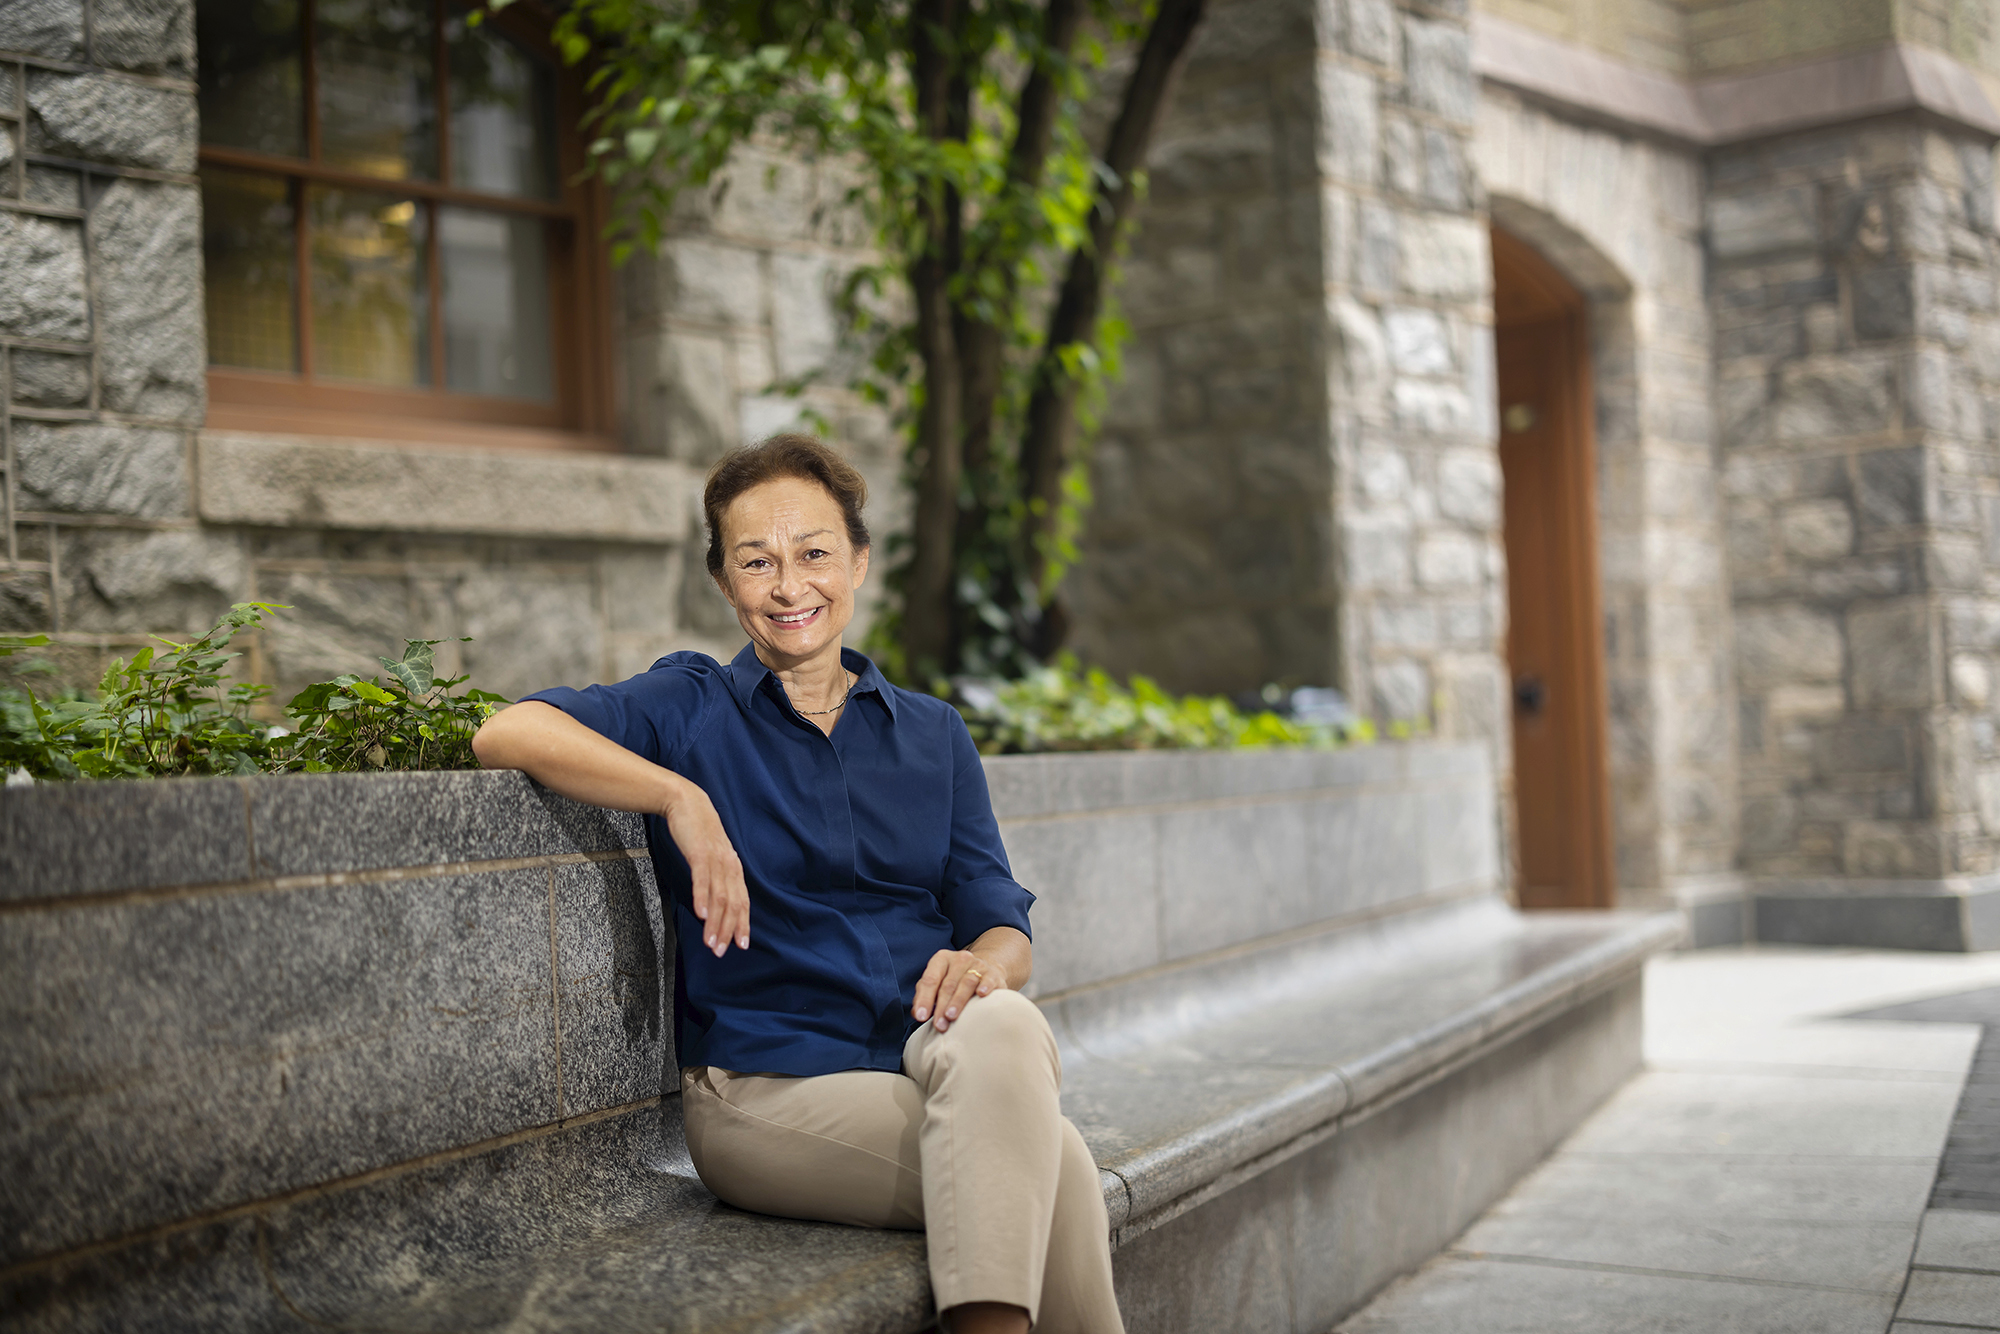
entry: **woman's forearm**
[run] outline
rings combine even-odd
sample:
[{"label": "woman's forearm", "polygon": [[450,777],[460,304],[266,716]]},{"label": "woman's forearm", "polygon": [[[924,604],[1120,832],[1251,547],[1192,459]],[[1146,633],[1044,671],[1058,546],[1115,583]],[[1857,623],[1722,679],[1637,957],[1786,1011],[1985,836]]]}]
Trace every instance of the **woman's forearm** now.
[{"label": "woman's forearm", "polygon": [[665,814],[693,785],[680,776],[637,755],[545,703],[529,700],[492,715],[473,737],[473,749],[484,768],[520,769],[543,785],[572,800],[612,809],[652,814]]},{"label": "woman's forearm", "polygon": [[521,769],[543,785],[573,800],[610,809],[661,815],[688,866],[691,908],[704,925],[704,944],[720,958],[732,946],[747,949],[749,942],[749,900],[742,865],[708,796],[696,784],[628,750],[545,703],[528,700],[489,717],[473,739],[473,750],[484,767]]},{"label": "woman's forearm", "polygon": [[1005,974],[1004,985],[1010,989],[1019,989],[1026,984],[1032,972],[1032,947],[1028,936],[1013,927],[1000,926],[989,929],[967,947],[969,952],[998,966]]}]

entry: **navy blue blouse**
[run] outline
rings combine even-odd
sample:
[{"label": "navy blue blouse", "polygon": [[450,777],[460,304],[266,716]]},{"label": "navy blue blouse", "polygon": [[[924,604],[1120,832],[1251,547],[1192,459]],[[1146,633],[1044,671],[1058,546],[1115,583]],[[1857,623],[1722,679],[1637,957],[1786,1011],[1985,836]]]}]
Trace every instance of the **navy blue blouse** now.
[{"label": "navy blue blouse", "polygon": [[894,687],[864,655],[843,649],[842,662],[858,679],[831,737],[797,712],[776,677],[747,645],[727,667],[700,652],[671,653],[645,673],[615,685],[552,689],[525,697],[550,704],[628,749],[685,777],[707,792],[742,863],[750,902],[750,947],[717,958],[702,945],[702,924],[692,913],[690,872],[660,816],[645,817],[651,856],[677,934],[676,1007],[679,1062],[743,1072],[814,1075],[853,1069],[899,1070],[916,982],[937,949],[964,947],[995,925],[1027,930],[1032,895],[1012,878],[975,747],[959,714],[944,701]]}]

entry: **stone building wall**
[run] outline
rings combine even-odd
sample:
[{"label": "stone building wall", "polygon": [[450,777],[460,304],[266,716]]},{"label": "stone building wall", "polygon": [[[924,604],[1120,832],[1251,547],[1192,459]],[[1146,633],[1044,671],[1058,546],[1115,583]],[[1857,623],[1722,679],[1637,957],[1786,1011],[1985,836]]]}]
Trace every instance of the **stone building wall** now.
[{"label": "stone building wall", "polygon": [[185,628],[170,612],[190,591],[169,569],[195,570],[194,583],[236,555],[212,548],[193,521],[192,438],[205,410],[198,195],[192,178],[196,145],[191,8],[100,0],[88,17],[81,3],[10,4],[0,9],[0,384],[5,390],[6,547],[0,567],[0,625],[13,632],[62,628],[82,653],[120,639],[119,611],[147,605],[158,610],[160,628]]},{"label": "stone building wall", "polygon": [[[26,0],[0,6],[0,380],[8,401],[3,453],[8,544],[0,561],[0,633],[55,632],[55,662],[78,684],[157,634],[186,637],[236,600],[269,600],[290,608],[251,643],[244,674],[289,689],[343,671],[370,672],[407,637],[442,638],[441,662],[502,693],[623,678],[677,647],[732,654],[742,636],[701,570],[697,496],[701,469],[723,448],[796,422],[798,405],[767,388],[837,358],[826,285],[852,228],[812,193],[820,179],[810,169],[749,155],[732,189],[693,205],[659,263],[637,263],[616,277],[624,453],[555,452],[207,431],[192,0]],[[895,452],[882,419],[831,386],[805,396],[851,446],[877,489],[876,528],[886,534],[898,523]]]},{"label": "stone building wall", "polygon": [[1996,238],[1992,139],[1904,116],[1718,151],[1711,166],[1712,297],[1717,319],[1717,395],[1724,442],[1743,701],[1744,867],[1774,888],[1824,892],[1837,882],[1931,882],[1994,871],[2000,842],[2000,763],[1991,715],[2000,638],[2000,396],[2000,238]]},{"label": "stone building wall", "polygon": [[1492,741],[1505,753],[1504,610],[1487,244],[1470,147],[1476,98],[1464,18],[1447,6],[1370,0],[1315,6],[1297,0],[1219,4],[1205,23],[1149,162],[1152,188],[1131,252],[1121,299],[1135,329],[1127,381],[1112,397],[1094,468],[1095,497],[1082,566],[1071,581],[1082,649],[1115,669],[1146,671],[1181,689],[1250,690],[1268,682],[1338,684],[1374,717]]},{"label": "stone building wall", "polygon": [[1478,149],[1494,222],[1538,249],[1589,297],[1596,413],[1600,563],[1616,876],[1624,902],[1689,889],[1732,872],[1736,844],[1735,705],[1728,591],[1709,399],[1709,320],[1703,289],[1703,167],[1698,151],[1597,124],[1581,124],[1491,84],[1482,92]]},{"label": "stone building wall", "polygon": [[1217,691],[1330,681],[1335,655],[1330,459],[1325,444],[1320,236],[1315,142],[1317,114],[1311,9],[1291,0],[1241,0],[1216,5],[1197,36],[1148,159],[1149,190],[1116,298],[1133,327],[1122,381],[1111,389],[1104,428],[1094,444],[1092,508],[1082,543],[1083,559],[1066,584],[1076,652],[1118,674],[1146,673],[1174,689]]}]

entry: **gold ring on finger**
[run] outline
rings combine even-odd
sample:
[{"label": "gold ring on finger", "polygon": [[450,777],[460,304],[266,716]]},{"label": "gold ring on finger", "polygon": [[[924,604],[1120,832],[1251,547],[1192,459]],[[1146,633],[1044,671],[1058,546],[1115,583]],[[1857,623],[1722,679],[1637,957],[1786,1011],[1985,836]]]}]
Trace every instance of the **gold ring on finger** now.
[{"label": "gold ring on finger", "polygon": [[983,973],[978,970],[969,970],[965,972],[964,976],[970,978],[978,979],[983,977]]}]

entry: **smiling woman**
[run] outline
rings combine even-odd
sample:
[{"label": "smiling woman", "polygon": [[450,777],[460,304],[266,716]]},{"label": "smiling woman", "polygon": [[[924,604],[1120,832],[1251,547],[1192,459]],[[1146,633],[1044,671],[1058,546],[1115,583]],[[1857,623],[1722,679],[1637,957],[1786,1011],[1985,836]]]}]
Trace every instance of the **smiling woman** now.
[{"label": "smiling woman", "polygon": [[473,743],[485,766],[522,769],[563,796],[647,815],[649,848],[678,933],[677,1038],[689,1151],[704,1183],[726,1202],[762,1213],[927,1232],[934,1297],[955,1331],[1122,1331],[1111,1283],[1107,1217],[1096,1167],[1076,1129],[1060,1113],[1056,1044],[1041,1011],[1017,991],[1032,971],[1028,891],[1012,878],[977,752],[962,718],[945,702],[891,685],[870,660],[840,644],[870,559],[862,477],[826,444],[787,435],[728,455],[711,472],[704,494],[709,568],[750,641],[730,664],[685,651],[618,685],[544,691],[491,718]]}]

